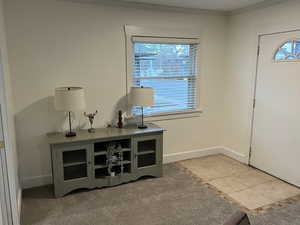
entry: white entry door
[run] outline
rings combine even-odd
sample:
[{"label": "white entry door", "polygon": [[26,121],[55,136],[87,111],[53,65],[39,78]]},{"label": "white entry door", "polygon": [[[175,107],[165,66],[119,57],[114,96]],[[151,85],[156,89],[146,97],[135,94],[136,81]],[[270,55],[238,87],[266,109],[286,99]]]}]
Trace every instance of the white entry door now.
[{"label": "white entry door", "polygon": [[[252,147],[250,162],[251,165],[275,176],[281,179],[300,187],[300,54],[300,31],[295,31],[261,36],[260,43],[260,54],[258,60],[258,68],[256,90],[256,95],[254,113]],[[278,54],[275,52],[280,49]]]}]

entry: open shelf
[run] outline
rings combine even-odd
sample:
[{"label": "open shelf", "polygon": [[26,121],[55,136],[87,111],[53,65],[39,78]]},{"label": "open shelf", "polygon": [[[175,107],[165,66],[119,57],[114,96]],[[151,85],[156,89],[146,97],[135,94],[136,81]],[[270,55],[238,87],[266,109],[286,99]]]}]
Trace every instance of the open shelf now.
[{"label": "open shelf", "polygon": [[106,141],[104,142],[98,142],[94,144],[94,151],[95,153],[102,152],[106,152],[107,150],[108,145],[112,142],[110,141]]},{"label": "open shelf", "polygon": [[100,152],[96,152],[95,151],[94,156],[104,155],[107,155],[107,151],[98,151]]},{"label": "open shelf", "polygon": [[[98,179],[103,179],[108,177],[112,177],[108,174],[108,168],[100,168],[95,170],[95,178]],[[122,175],[129,175],[131,172],[131,165],[129,164],[125,165],[124,165],[123,169],[123,173]],[[113,166],[113,171],[115,172],[115,176],[121,176],[121,168],[120,166]]]},{"label": "open shelf", "polygon": [[115,165],[112,167],[112,171],[116,173],[114,174],[117,175],[121,173],[121,166],[119,165]]},{"label": "open shelf", "polygon": [[97,155],[99,156],[95,156],[94,159],[95,165],[100,165],[98,164],[102,165],[105,164],[106,166],[107,162],[107,156],[105,155]]},{"label": "open shelf", "polygon": [[104,178],[108,176],[109,176],[108,171],[108,169],[106,168],[99,168],[95,170],[95,178],[98,179]]},{"label": "open shelf", "polygon": [[125,139],[117,141],[120,145],[121,145],[122,149],[130,149],[130,145],[131,141],[130,139]]},{"label": "open shelf", "polygon": [[95,177],[98,179],[104,178],[110,175],[108,171],[109,166],[110,150],[112,151],[113,156],[118,158],[116,159],[114,158],[114,162],[111,162],[111,172],[114,172],[116,177],[117,176],[122,174],[122,165],[123,167],[123,173],[131,173],[131,162],[132,158],[131,145],[131,139],[119,139],[121,140],[116,140],[101,142],[94,143],[94,159]]},{"label": "open shelf", "polygon": [[124,173],[128,174],[131,173],[131,164],[128,164],[124,165],[123,173],[126,174]]},{"label": "open shelf", "polygon": [[119,166],[123,163],[123,165],[130,164],[131,164],[131,161],[125,160],[124,160],[121,162],[119,162],[112,165],[113,166]]},{"label": "open shelf", "polygon": [[123,160],[126,161],[131,161],[131,152],[130,151],[128,152],[123,152]]},{"label": "open shelf", "polygon": [[122,140],[110,141],[100,142],[96,142],[94,145],[94,149],[95,155],[98,154],[105,154],[106,151],[107,153],[108,147],[111,144],[115,144],[116,146],[120,146],[122,149],[122,151],[131,151],[130,146],[131,140],[129,139],[120,139]]},{"label": "open shelf", "polygon": [[108,168],[108,166],[103,164],[104,165],[96,165],[94,166],[96,170],[97,169],[104,168]]},{"label": "open shelf", "polygon": [[131,162],[132,161],[125,160],[121,162],[124,164],[122,165],[126,164],[130,164]]},{"label": "open shelf", "polygon": [[103,168],[107,167],[106,168],[108,167],[107,162],[107,155],[101,154],[103,155],[98,155],[94,157],[94,163],[95,169]]}]

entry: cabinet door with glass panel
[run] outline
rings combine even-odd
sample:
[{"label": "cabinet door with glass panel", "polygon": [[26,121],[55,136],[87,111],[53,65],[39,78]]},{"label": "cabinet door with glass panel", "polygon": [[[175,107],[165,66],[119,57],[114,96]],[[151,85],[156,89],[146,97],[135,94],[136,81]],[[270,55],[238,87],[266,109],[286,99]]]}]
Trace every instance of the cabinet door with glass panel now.
[{"label": "cabinet door with glass panel", "polygon": [[[57,168],[53,168],[53,170],[57,170],[58,176],[53,179],[59,179],[57,182],[62,183],[68,187],[86,188],[89,188],[90,184],[91,174],[91,145],[73,145],[67,146],[57,147],[55,151],[58,163],[56,164]],[[56,191],[61,191],[60,189]]]},{"label": "cabinet door with glass panel", "polygon": [[136,137],[133,139],[135,155],[135,169],[139,172],[139,176],[143,174],[143,172],[148,172],[159,167],[161,167],[162,155],[162,136],[160,135],[150,135],[148,136]]}]

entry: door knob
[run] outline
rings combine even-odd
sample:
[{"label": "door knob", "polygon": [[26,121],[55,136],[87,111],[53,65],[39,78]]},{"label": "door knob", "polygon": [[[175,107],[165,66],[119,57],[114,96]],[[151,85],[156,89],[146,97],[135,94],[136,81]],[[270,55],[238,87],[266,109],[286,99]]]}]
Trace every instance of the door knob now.
[{"label": "door knob", "polygon": [[0,141],[0,149],[5,148],[5,144],[4,141]]}]

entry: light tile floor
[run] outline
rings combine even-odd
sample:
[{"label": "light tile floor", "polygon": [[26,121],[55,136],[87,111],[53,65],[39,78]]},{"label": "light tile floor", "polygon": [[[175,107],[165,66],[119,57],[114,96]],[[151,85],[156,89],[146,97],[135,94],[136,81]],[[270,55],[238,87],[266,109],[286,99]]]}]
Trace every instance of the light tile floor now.
[{"label": "light tile floor", "polygon": [[243,206],[251,210],[252,210],[278,202],[295,196],[300,194],[300,189],[294,186],[284,182],[259,170],[250,167],[223,155],[216,155],[179,162],[180,164],[202,180],[203,181],[213,186],[233,199]]}]

